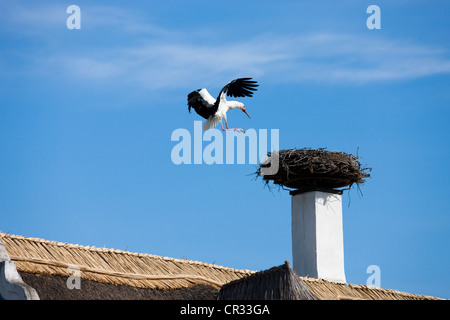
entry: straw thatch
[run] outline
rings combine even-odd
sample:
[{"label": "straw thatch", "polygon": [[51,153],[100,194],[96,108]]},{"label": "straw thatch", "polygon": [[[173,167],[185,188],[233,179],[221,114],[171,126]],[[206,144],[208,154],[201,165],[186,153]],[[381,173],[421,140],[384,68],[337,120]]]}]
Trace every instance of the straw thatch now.
[{"label": "straw thatch", "polygon": [[263,179],[266,184],[273,181],[273,184],[289,188],[300,190],[335,189],[335,188],[350,187],[354,184],[362,184],[369,175],[370,168],[362,167],[358,156],[341,152],[333,151],[327,151],[323,149],[284,149],[273,153],[273,156],[278,158],[279,167],[278,172],[273,175],[263,175],[262,168],[271,167],[270,161],[272,154],[268,153],[269,159],[260,164],[255,174]]},{"label": "straw thatch", "polygon": [[[216,299],[219,289],[224,288],[226,284],[250,275],[257,274],[256,271],[234,269],[206,263],[117,250],[84,246],[0,233],[0,238],[11,260],[15,261],[18,271],[25,282],[37,290],[41,299]],[[340,284],[312,278],[299,277],[313,295],[322,300],[362,299],[367,300],[435,300],[439,298],[412,294],[386,289],[373,288],[364,285]],[[271,289],[264,289],[264,276],[268,285],[276,279],[282,279],[283,267],[275,267],[273,277],[261,271],[259,282],[252,284],[253,288],[259,287],[269,293]],[[68,290],[65,283],[71,274],[69,267],[79,267],[82,290]],[[285,287],[284,292],[296,293],[293,296],[299,297],[297,288]],[[293,274],[285,270],[284,273],[291,283],[299,283],[291,278]],[[272,293],[272,298],[276,297],[276,293]],[[287,295],[283,295],[283,299],[287,299]]]},{"label": "straw thatch", "polygon": [[321,300],[444,300],[439,298],[431,296],[414,294],[389,289],[385,289],[363,285],[336,283],[330,282],[320,279],[300,277],[311,292]]},{"label": "straw thatch", "polygon": [[218,289],[212,286],[200,284],[191,287],[166,290],[133,287],[126,285],[117,285],[108,283],[104,283],[83,279],[81,280],[79,289],[71,289],[67,287],[67,281],[73,281],[66,276],[28,273],[24,272],[19,272],[24,282],[37,290],[41,300],[217,300]]},{"label": "straw thatch", "polygon": [[251,273],[249,270],[239,270],[201,262],[163,257],[149,254],[136,253],[112,249],[100,248],[76,245],[34,238],[30,238],[0,233],[0,238],[9,254],[11,260],[15,261],[19,272],[67,276],[71,275],[70,268],[76,267],[80,272],[82,278],[103,283],[110,283],[116,285],[125,285],[138,288],[144,288],[170,290],[191,287],[201,284],[219,288],[226,283]]},{"label": "straw thatch", "polygon": [[300,278],[290,267],[289,262],[286,261],[283,265],[271,268],[267,270],[255,273],[233,281],[225,285],[219,290],[218,300],[318,300],[318,298],[308,289]]}]

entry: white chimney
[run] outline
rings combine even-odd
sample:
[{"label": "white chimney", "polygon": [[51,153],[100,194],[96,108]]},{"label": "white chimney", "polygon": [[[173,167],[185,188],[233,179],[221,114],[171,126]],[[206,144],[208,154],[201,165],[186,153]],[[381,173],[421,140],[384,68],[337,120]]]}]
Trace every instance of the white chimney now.
[{"label": "white chimney", "polygon": [[344,268],[343,230],[342,211],[342,191],[336,190],[326,190],[324,191],[309,191],[301,193],[298,191],[292,191],[292,236],[293,268],[298,275],[301,276],[324,279],[333,282],[346,283]]}]

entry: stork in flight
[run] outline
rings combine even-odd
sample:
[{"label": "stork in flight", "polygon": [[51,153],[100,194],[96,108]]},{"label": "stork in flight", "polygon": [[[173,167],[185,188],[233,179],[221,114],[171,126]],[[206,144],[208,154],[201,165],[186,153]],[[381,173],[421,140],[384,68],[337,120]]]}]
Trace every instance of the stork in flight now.
[{"label": "stork in flight", "polygon": [[[203,130],[206,131],[211,128],[214,128],[220,121],[223,131],[232,130],[240,132],[244,132],[244,129],[232,128],[228,128],[226,112],[237,107],[250,118],[243,103],[236,101],[227,101],[225,96],[234,97],[252,97],[254,92],[258,86],[257,81],[252,81],[252,78],[238,78],[226,84],[221,90],[217,99],[214,99],[205,88],[196,90],[188,94],[188,109],[190,113],[192,107],[201,116],[207,120],[203,124]],[[223,127],[222,118],[225,122],[226,129]]]}]

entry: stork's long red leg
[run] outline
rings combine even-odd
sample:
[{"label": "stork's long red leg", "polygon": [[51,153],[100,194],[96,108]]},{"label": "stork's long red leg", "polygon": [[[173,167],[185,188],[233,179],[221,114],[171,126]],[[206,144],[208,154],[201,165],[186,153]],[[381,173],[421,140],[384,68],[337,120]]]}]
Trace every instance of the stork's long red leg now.
[{"label": "stork's long red leg", "polygon": [[230,130],[241,132],[245,133],[246,132],[242,129],[238,128],[228,128],[228,125],[226,120],[223,121],[225,121],[226,129],[223,128],[223,125],[221,120],[222,129],[223,131]]}]

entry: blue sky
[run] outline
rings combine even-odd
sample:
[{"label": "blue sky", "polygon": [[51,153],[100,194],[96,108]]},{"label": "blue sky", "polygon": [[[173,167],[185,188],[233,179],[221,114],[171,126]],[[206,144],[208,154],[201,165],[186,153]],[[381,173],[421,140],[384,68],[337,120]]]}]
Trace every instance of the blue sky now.
[{"label": "blue sky", "polygon": [[[186,94],[204,86],[215,96],[225,83],[236,77],[254,77],[261,85],[253,98],[244,98],[251,120],[237,110],[229,111],[229,125],[246,129],[279,129],[280,148],[321,147],[360,155],[363,163],[373,168],[372,178],[361,186],[361,193],[355,188],[343,194],[345,268],[348,283],[366,284],[368,265],[380,266],[382,288],[450,298],[449,178],[450,134],[450,3],[436,0],[431,7],[426,1],[229,1],[225,4],[211,1],[136,1],[125,5],[123,1],[0,1],[0,231],[51,240],[197,260],[236,268],[263,270],[291,259],[290,196],[286,191],[268,190],[260,180],[254,181],[255,164],[176,165],[171,162],[172,132],[181,127],[193,133],[194,121],[202,118],[187,112]],[[68,30],[66,8],[73,3],[81,8],[81,30]],[[381,8],[381,30],[368,30],[366,8],[373,3]]]}]

